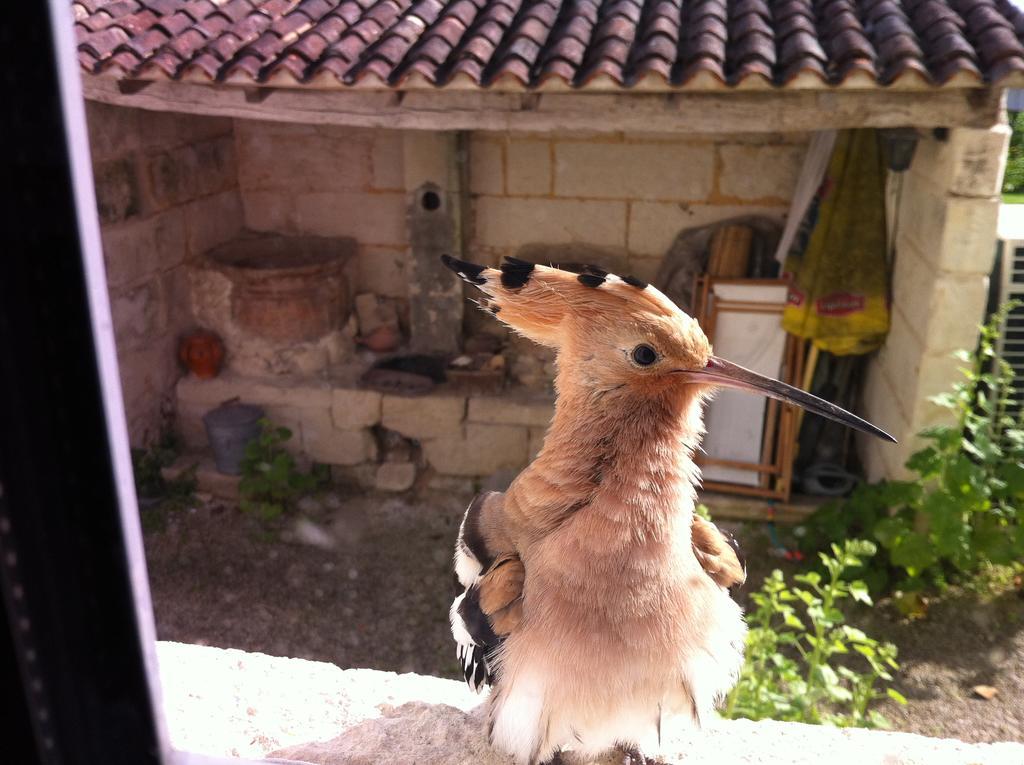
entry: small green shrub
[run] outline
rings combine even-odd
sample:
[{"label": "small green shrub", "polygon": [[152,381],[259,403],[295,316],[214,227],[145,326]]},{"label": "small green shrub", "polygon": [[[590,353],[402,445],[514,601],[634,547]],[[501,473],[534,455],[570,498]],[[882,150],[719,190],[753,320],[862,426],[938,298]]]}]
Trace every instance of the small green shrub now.
[{"label": "small green shrub", "polygon": [[[882,691],[876,686],[879,680],[891,681],[891,670],[897,669],[895,645],[870,638],[862,630],[847,624],[838,603],[848,599],[872,605],[867,586],[862,581],[846,581],[844,575],[876,552],[875,544],[850,539],[841,546],[832,544],[831,555],[820,553],[825,575],[812,571],[793,576],[799,586],[790,586],[779,569],[767,577],[759,591],[750,596],[756,608],[747,616],[749,630],[746,645],[746,658],[738,683],[728,697],[723,714],[726,718],[769,719],[851,727],[889,727],[886,719],[869,705],[884,696],[905,704],[903,697],[890,687]],[[849,659],[855,658],[864,671],[858,671]]]},{"label": "small green shrub", "polygon": [[145,449],[132,447],[131,454],[134,478],[137,495],[143,498],[160,498],[167,492],[168,486],[162,474],[162,469],[173,464],[180,452],[180,446],[177,438],[169,427],[165,427],[152,445]]},{"label": "small green shrub", "polygon": [[930,444],[910,457],[906,467],[918,475],[913,481],[892,481],[860,486],[849,499],[825,505],[805,522],[800,546],[806,551],[823,549],[828,540],[868,535],[880,543],[882,550],[867,570],[858,572],[876,593],[896,589],[915,591],[930,585],[942,586],[953,578],[969,578],[987,564],[1007,565],[1024,557],[1024,436],[1024,413],[1011,410],[1014,387],[1013,370],[994,350],[999,331],[1013,304],[1004,305],[983,329],[976,353],[959,352],[964,377],[951,391],[931,399],[954,414],[953,424],[928,428],[919,435]]},{"label": "small green shrub", "polygon": [[165,525],[168,512],[179,510],[194,504],[197,482],[195,474],[196,466],[191,467],[172,480],[164,479],[162,469],[173,464],[179,453],[178,443],[168,430],[154,445],[147,449],[133,448],[131,454],[136,492],[140,502],[140,515],[144,531],[160,531]]},{"label": "small green shrub", "polygon": [[242,510],[253,513],[263,520],[272,520],[281,516],[300,495],[316,488],[318,481],[317,477],[299,472],[295,460],[282,446],[293,436],[288,428],[276,426],[265,418],[260,420],[261,434],[247,445],[242,463],[242,476],[239,486]]},{"label": "small green shrub", "polygon": [[1024,191],[1024,112],[1010,112],[1008,116],[1010,125],[1012,129],[1003,184],[1003,191],[1010,193]]}]

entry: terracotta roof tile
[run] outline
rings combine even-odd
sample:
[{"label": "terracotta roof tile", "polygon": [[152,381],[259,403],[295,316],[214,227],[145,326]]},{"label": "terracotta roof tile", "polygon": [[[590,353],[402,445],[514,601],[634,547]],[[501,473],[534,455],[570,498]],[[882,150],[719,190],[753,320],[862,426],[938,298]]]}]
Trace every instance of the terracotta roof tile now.
[{"label": "terracotta roof tile", "polygon": [[905,79],[939,86],[953,79],[999,84],[1012,75],[1024,78],[1024,14],[1009,0],[113,0],[73,0],[75,30],[82,69],[117,77],[182,77],[199,73],[215,81],[283,82],[278,74],[299,84],[314,79],[343,86],[362,82],[401,87],[412,74],[434,87],[466,82],[482,87],[583,87],[600,80],[629,88],[641,80],[671,88],[762,85],[784,87],[799,78],[801,87],[838,87],[855,75],[883,86]]}]

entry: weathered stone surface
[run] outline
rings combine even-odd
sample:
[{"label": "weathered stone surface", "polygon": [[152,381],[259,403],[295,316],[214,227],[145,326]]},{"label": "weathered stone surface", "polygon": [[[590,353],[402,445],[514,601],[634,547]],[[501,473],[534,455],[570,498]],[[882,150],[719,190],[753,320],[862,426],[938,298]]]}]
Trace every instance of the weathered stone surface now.
[{"label": "weathered stone surface", "polygon": [[333,405],[333,392],[327,384],[287,377],[267,378],[245,377],[226,372],[211,380],[201,380],[190,375],[182,378],[177,384],[177,398],[181,402],[215,406],[223,401],[238,396],[243,402],[264,405],[295,406],[328,409]]},{"label": "weathered stone surface", "polygon": [[511,195],[523,195],[546,196],[552,193],[552,177],[551,144],[545,141],[513,139],[509,142],[506,149],[507,155],[507,192]]},{"label": "weathered stone surface", "polygon": [[[925,349],[921,340],[916,335],[912,326],[906,319],[900,310],[895,310],[892,316],[890,331],[883,346],[878,352],[877,361],[885,369],[887,377],[901,411],[908,420],[917,398],[917,386],[919,365],[925,354]],[[880,427],[886,427],[881,422]]]},{"label": "weathered stone surface", "polygon": [[730,218],[746,215],[761,215],[781,222],[788,209],[783,206],[716,205],[635,201],[630,204],[628,246],[630,253],[651,255],[660,259],[669,249],[677,235],[684,229],[703,226]]},{"label": "weathered stone surface", "polygon": [[118,347],[122,350],[143,347],[157,334],[161,333],[166,327],[166,314],[160,281],[154,280],[118,294],[111,294],[111,311]]},{"label": "weathered stone surface", "polygon": [[995,198],[974,198],[947,196],[941,187],[937,188],[929,180],[911,173],[905,182],[900,210],[900,225],[896,246],[899,254],[909,243],[938,270],[962,273],[988,274],[991,270],[995,253],[995,241],[999,201]]},{"label": "weathered stone surface", "polygon": [[460,238],[457,233],[458,221],[457,210],[452,207],[453,195],[449,194],[447,189],[434,183],[427,183],[412,191],[408,198],[407,218],[411,253],[410,262],[409,305],[410,347],[414,352],[448,354],[459,350],[464,305],[462,283],[441,261],[443,255],[459,254]]},{"label": "weathered stone surface", "polygon": [[879,362],[869,367],[862,396],[862,416],[875,423],[897,438],[899,444],[890,444],[873,437],[858,438],[859,453],[865,456],[866,463],[877,469],[879,465],[884,467],[883,473],[868,476],[873,480],[882,477],[901,479],[907,476],[903,463],[916,448],[908,415],[903,411],[897,393],[889,379],[888,370]]},{"label": "weathered stone surface", "polygon": [[254,121],[239,121],[236,128],[236,140],[239,158],[239,184],[247,191],[275,189],[284,193],[344,189],[360,191],[368,187],[372,176],[371,155],[373,141],[373,131],[333,126],[317,127],[313,133],[297,133],[301,127]]},{"label": "weathered stone surface", "polygon": [[461,432],[461,424],[465,414],[466,401],[464,397],[438,394],[419,397],[407,397],[386,395],[383,397],[382,424],[387,428],[410,438],[421,439],[458,436]]},{"label": "weathered stone surface", "polygon": [[[664,724],[662,743],[656,756],[665,763],[749,763],[753,765],[818,765],[824,752],[828,752],[830,761],[844,765],[930,765],[939,761],[945,765],[974,765],[980,762],[993,765],[1009,765],[1024,757],[1024,746],[1015,743],[969,744],[952,740],[932,739],[912,734],[875,732],[870,730],[766,721],[710,721],[704,729],[698,732],[676,718]],[[508,765],[511,759],[489,747],[486,738],[487,717],[482,706],[468,712],[448,705],[415,701],[386,709],[383,716],[357,724],[330,741],[295,746],[274,752],[272,756],[320,765],[377,765],[382,752],[394,762],[427,763],[434,765]],[[567,751],[562,757],[568,765],[619,765],[623,760],[622,753],[610,752],[596,759],[584,758]]]},{"label": "weathered stone surface", "polygon": [[[177,406],[175,425],[175,432],[187,449],[195,451],[206,450],[209,446],[206,432],[201,418],[211,407],[205,405],[178,401]],[[133,439],[131,443],[142,443]],[[123,380],[122,385],[126,385]]]},{"label": "weathered stone surface", "polygon": [[181,209],[173,209],[145,219],[136,218],[122,223],[104,226],[101,231],[108,283],[112,287],[127,286],[153,276],[157,272],[173,268],[181,264],[186,257],[185,224]]},{"label": "weathered stone surface", "polygon": [[359,247],[356,264],[356,279],[354,283],[359,290],[374,293],[381,296],[404,298],[408,295],[409,267],[409,255],[404,249],[367,245]]},{"label": "weathered stone surface", "polygon": [[161,408],[166,406],[172,394],[169,384],[179,374],[175,354],[175,338],[166,333],[152,338],[146,342],[118,347],[118,362],[130,441],[131,445],[148,446],[160,437],[163,423],[160,416]]},{"label": "weathered stone surface", "polygon": [[375,482],[376,489],[383,491],[398,492],[409,490],[415,482],[417,472],[415,464],[408,462],[385,462],[377,467]]},{"label": "weathered stone surface", "polygon": [[714,167],[714,148],[712,144],[668,143],[610,143],[591,141],[555,143],[554,187],[556,196],[607,199],[650,199],[700,201],[708,198],[712,190]]},{"label": "weathered stone surface", "polygon": [[374,489],[376,478],[376,464],[363,463],[350,466],[334,465],[330,466],[332,481],[336,484],[353,486],[365,489]]},{"label": "weathered stone surface", "polygon": [[237,184],[233,141],[229,136],[173,148],[150,156],[148,162],[150,189],[156,207],[163,208],[183,203],[192,199],[222,191]]},{"label": "weathered stone surface", "polygon": [[470,145],[470,191],[475,194],[485,194],[500,195],[504,193],[504,185],[503,168],[504,160],[502,143],[493,139],[484,138],[474,135]]},{"label": "weathered stone surface", "polygon": [[243,225],[244,213],[241,201],[236,189],[230,189],[192,201],[182,206],[186,230],[188,254],[193,257],[202,255],[210,249],[235,237],[241,232]]},{"label": "weathered stone surface", "polygon": [[[437,765],[509,765],[510,759],[492,750],[486,740],[486,721],[481,699],[460,682],[410,674],[399,675],[367,669],[343,670],[329,664],[207,647],[161,642],[157,646],[163,697],[171,743],[177,749],[207,756],[265,757],[324,765],[379,765],[383,763]],[[666,719],[659,756],[670,763],[747,763],[751,765],[820,765],[823,754],[836,765],[974,765],[1018,765],[1024,758],[1024,744],[970,744],[906,734],[791,723],[707,720],[704,729],[696,732],[683,718]],[[622,762],[604,758],[593,765]]]},{"label": "weathered stone surface", "polygon": [[527,464],[529,434],[527,427],[507,425],[490,425],[467,423],[462,437],[447,437],[425,440],[422,445],[428,462],[440,473],[447,475],[466,476],[486,476],[505,468],[520,469]]},{"label": "weathered stone surface", "polygon": [[371,186],[376,190],[385,190],[402,191],[404,187],[403,137],[402,131],[376,130],[368,130],[372,136],[371,161]]},{"label": "weathered stone surface", "polygon": [[376,391],[350,388],[337,388],[332,391],[332,399],[331,410],[334,424],[336,428],[344,430],[352,430],[376,425],[381,421],[382,399],[382,394]]},{"label": "weathered stone surface", "polygon": [[408,192],[430,182],[446,189],[451,180],[449,176],[450,170],[449,160],[455,148],[454,134],[437,131],[407,130],[402,132],[404,187]]},{"label": "weathered stone surface", "polygon": [[368,194],[363,191],[343,190],[333,191],[314,191],[302,193],[295,197],[294,204],[296,224],[302,233],[324,236],[347,236],[355,238],[360,244],[389,245],[404,245],[407,239],[404,217],[405,199],[402,193],[382,193]]},{"label": "weathered stone surface", "polygon": [[138,179],[134,159],[130,156],[97,164],[94,169],[94,176],[97,208],[101,223],[115,223],[140,213],[142,208]]},{"label": "weathered stone surface", "polygon": [[330,664],[227,649],[159,642],[157,652],[170,736],[175,748],[203,755],[259,758],[276,749],[310,741],[329,740],[353,725],[382,715],[382,707],[423,699],[467,710],[472,709],[481,699],[462,684],[436,678],[388,673],[371,670],[343,670]]},{"label": "weathered stone surface", "polygon": [[622,201],[584,201],[568,199],[539,199],[491,197],[485,196],[478,199],[475,206],[476,242],[493,247],[515,248],[534,243],[556,244],[586,242],[602,246],[625,247],[626,233],[626,203]]},{"label": "weathered stone surface", "polygon": [[[181,372],[175,359],[178,335],[198,323],[192,311],[185,263],[210,247],[239,233],[244,218],[237,188],[232,120],[122,108],[89,103],[87,109],[106,266],[108,275],[126,411],[132,444],[141,446],[159,435],[162,413]],[[198,416],[210,406],[186,403],[187,423],[182,428],[192,441],[206,443]]]},{"label": "weathered stone surface", "polygon": [[554,401],[548,397],[476,396],[471,396],[469,402],[467,420],[471,422],[493,424],[508,424],[546,427],[553,417],[554,411]]},{"label": "weathered stone surface", "polygon": [[973,197],[993,197],[998,195],[1002,184],[1006,155],[1006,148],[1011,131],[1008,125],[997,125],[988,129],[955,128],[949,131],[945,141],[932,137],[919,138],[911,166],[911,172],[921,176],[936,188],[947,189],[958,196]]},{"label": "weathered stone surface", "polygon": [[346,431],[324,427],[322,423],[304,420],[302,424],[302,448],[304,453],[314,461],[331,465],[352,465],[375,460],[377,456],[377,444],[371,433],[365,429]]},{"label": "weathered stone surface", "polygon": [[85,107],[91,157],[94,163],[98,163],[106,159],[123,156],[137,149],[140,144],[140,136],[139,125],[141,110],[105,104],[96,101],[86,100]]},{"label": "weathered stone surface", "polygon": [[[285,413],[287,418],[298,423],[302,452],[313,460],[330,464],[354,464],[376,457],[376,444],[369,431],[360,429],[347,431],[335,429],[331,407],[287,406],[285,407],[272,407],[269,411],[279,411]],[[328,459],[333,455],[338,459]]]},{"label": "weathered stone surface", "polygon": [[806,152],[806,146],[767,146],[725,145],[718,148],[722,166],[718,181],[718,192],[724,196],[741,200],[761,200],[766,199],[787,201],[791,198]]},{"label": "weathered stone surface", "polygon": [[244,212],[245,228],[255,231],[271,231],[279,233],[299,233],[298,220],[293,197],[276,190],[270,191],[254,191],[244,190],[241,195]]},{"label": "weathered stone surface", "polygon": [[393,301],[381,297],[373,293],[363,293],[355,296],[355,313],[357,318],[359,331],[363,337],[369,336],[375,330],[383,326],[389,326],[398,329],[398,315]]},{"label": "weathered stone surface", "polygon": [[144,151],[178,146],[230,135],[235,121],[230,118],[137,109],[126,109],[137,112],[141,146]]}]

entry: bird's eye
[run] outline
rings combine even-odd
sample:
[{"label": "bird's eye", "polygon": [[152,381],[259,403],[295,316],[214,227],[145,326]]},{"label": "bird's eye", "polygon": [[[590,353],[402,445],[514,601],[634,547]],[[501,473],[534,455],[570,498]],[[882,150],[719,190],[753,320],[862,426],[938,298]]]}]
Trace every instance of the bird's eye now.
[{"label": "bird's eye", "polygon": [[634,362],[641,366],[649,366],[656,362],[658,358],[657,352],[650,346],[642,343],[634,348],[631,355]]}]

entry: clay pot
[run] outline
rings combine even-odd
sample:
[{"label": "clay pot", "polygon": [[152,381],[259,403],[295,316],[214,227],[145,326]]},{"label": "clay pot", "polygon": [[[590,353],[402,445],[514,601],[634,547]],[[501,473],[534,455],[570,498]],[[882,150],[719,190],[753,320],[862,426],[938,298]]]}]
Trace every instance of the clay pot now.
[{"label": "clay pot", "polygon": [[314,341],[343,326],[351,311],[348,283],[343,271],[346,262],[355,254],[354,240],[269,235],[239,238],[207,252],[207,258],[232,281],[231,311],[233,317],[241,329],[250,334],[277,343],[293,343]]},{"label": "clay pot", "polygon": [[395,350],[401,342],[401,335],[399,329],[391,325],[381,325],[366,336],[356,338],[356,342],[364,346],[373,351],[383,353]]},{"label": "clay pot", "polygon": [[179,343],[179,358],[192,374],[201,379],[212,379],[219,374],[225,354],[224,346],[219,336],[210,331],[201,329],[189,333],[182,337]]}]

